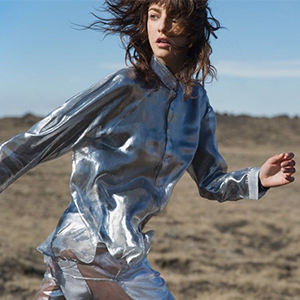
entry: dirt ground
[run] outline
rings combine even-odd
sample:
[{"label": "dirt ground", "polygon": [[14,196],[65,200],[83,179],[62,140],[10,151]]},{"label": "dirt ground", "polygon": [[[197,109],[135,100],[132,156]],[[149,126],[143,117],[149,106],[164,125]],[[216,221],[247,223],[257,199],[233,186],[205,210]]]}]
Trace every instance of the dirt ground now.
[{"label": "dirt ground", "polygon": [[[300,186],[299,181],[285,187],[270,190],[264,198],[258,201],[248,200],[220,203],[199,198],[194,182],[186,174],[178,184],[166,209],[161,215],[151,220],[145,230],[152,229],[156,230],[149,258],[154,268],[160,270],[177,300],[281,300],[300,299],[300,206],[299,202]],[[44,271],[43,257],[35,249],[55,227],[59,217],[67,206],[69,201],[68,183],[71,165],[71,157],[68,153],[60,159],[45,163],[30,171],[0,195],[0,300],[16,300],[33,299],[39,288]],[[253,118],[246,116],[218,115],[218,132],[219,148],[232,170],[252,166],[259,166],[271,155],[285,151],[293,151],[298,155],[300,148],[300,119],[282,116],[275,118]],[[4,141],[15,134],[25,130],[37,121],[36,117],[28,115],[22,118],[14,118],[0,119],[0,142]]]}]

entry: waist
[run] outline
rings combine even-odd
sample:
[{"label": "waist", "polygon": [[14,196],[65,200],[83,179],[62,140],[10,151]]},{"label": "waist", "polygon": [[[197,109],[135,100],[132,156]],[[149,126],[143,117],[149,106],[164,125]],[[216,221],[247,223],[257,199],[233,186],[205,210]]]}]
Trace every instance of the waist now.
[{"label": "waist", "polygon": [[150,249],[151,238],[154,232],[152,231],[145,233],[135,231],[131,232],[124,230],[123,229],[122,238],[115,238],[121,235],[116,235],[114,231],[108,231],[101,234],[98,229],[86,222],[83,222],[81,214],[77,213],[67,213],[61,219],[58,226],[38,248],[38,251],[48,256],[57,257],[64,256],[68,257],[69,256],[75,255],[78,260],[87,263],[92,263],[98,250],[98,245],[105,245],[106,248],[110,255],[117,259],[125,259],[127,263],[133,266],[142,261],[147,255]]}]

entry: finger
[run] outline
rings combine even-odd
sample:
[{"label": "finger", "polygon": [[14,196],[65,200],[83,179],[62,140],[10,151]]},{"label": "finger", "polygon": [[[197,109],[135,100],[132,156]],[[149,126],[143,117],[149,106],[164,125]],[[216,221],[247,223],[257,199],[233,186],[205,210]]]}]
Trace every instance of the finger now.
[{"label": "finger", "polygon": [[272,156],[274,157],[269,158],[268,162],[272,164],[276,164],[280,162],[292,160],[294,157],[295,156],[294,153],[290,152],[285,152],[287,153],[283,153]]},{"label": "finger", "polygon": [[296,171],[296,169],[291,167],[292,168],[283,168],[281,171],[285,174],[294,174]]},{"label": "finger", "polygon": [[285,155],[286,155],[285,153],[281,153],[281,154],[274,155],[274,156],[268,159],[268,162],[271,164],[276,164],[281,161],[284,160]]},{"label": "finger", "polygon": [[294,160],[288,160],[281,162],[280,166],[283,168],[288,167],[294,167],[296,164]]},{"label": "finger", "polygon": [[284,159],[285,160],[289,160],[293,159],[295,155],[293,155],[295,154],[291,152],[287,152],[282,154],[284,154],[283,160]]},{"label": "finger", "polygon": [[288,182],[286,183],[290,183],[294,181],[295,179],[296,178],[292,176],[289,176],[285,177],[285,180]]}]

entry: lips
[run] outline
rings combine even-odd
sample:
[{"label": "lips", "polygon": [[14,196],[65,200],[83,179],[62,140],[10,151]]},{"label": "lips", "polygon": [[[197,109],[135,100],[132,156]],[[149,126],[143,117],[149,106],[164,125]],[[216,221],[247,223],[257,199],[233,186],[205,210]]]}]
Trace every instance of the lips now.
[{"label": "lips", "polygon": [[171,44],[169,40],[167,38],[159,37],[158,39],[157,37],[156,44],[159,46],[157,47],[164,48],[169,47]]}]

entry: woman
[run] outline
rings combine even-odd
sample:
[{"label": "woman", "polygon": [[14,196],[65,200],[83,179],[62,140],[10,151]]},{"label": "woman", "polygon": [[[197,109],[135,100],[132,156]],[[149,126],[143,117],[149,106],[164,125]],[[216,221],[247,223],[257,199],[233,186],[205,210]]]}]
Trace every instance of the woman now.
[{"label": "woman", "polygon": [[71,99],[34,126],[28,132],[15,136],[0,147],[0,192],[21,175],[41,162],[58,157],[69,150],[73,150],[73,169],[70,181],[71,202],[60,220],[56,229],[38,249],[44,254],[47,267],[42,287],[36,298],[38,300],[86,299],[117,300],[125,299],[142,300],[174,300],[159,273],[150,268],[147,257],[153,232],[142,232],[144,227],[151,217],[160,213],[167,203],[174,186],[187,169],[198,186],[200,194],[204,197],[221,201],[245,198],[259,199],[268,188],[288,184],[294,180],[295,164],[292,152],[273,156],[260,168],[250,168],[226,174],[227,167],[216,146],[215,131],[215,116],[203,87],[193,76],[200,77],[202,83],[208,75],[214,77],[215,73],[209,59],[211,52],[209,38],[220,26],[217,20],[213,18],[205,0],[182,0],[150,1],[112,0],[106,2],[107,8],[114,16],[110,19],[100,18],[89,27],[128,36],[126,54],[133,67],[119,71]]}]

